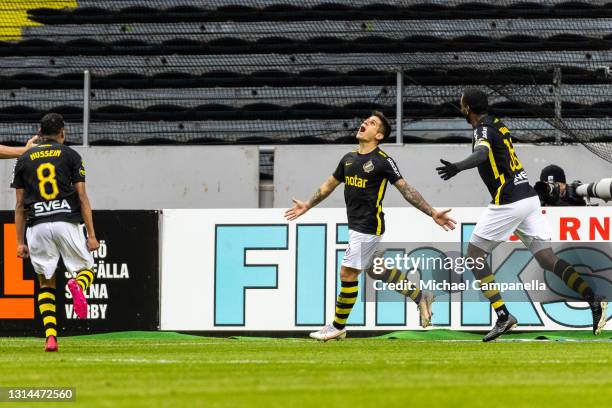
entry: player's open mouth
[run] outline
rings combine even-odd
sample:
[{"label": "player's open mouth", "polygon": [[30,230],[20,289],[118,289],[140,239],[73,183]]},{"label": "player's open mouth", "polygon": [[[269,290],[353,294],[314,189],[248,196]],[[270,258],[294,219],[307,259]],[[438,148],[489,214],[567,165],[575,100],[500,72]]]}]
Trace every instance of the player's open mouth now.
[{"label": "player's open mouth", "polygon": [[359,133],[361,133],[365,131],[366,130],[365,126],[362,125],[360,128]]}]

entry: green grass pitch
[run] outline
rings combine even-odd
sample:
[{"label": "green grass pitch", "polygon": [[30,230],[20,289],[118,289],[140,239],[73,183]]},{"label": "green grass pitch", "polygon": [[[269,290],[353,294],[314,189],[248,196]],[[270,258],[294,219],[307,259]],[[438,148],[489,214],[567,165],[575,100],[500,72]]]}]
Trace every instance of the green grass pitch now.
[{"label": "green grass pitch", "polygon": [[[60,353],[43,353],[43,339],[27,338],[0,338],[0,386],[76,386],[77,402],[52,404],[0,403],[1,406],[172,407],[382,407],[386,406],[425,407],[606,407],[612,403],[612,344],[609,331],[600,341],[517,341],[528,336],[506,336],[511,340],[487,344],[476,341],[480,336],[467,333],[451,334],[457,341],[419,339],[449,339],[446,331],[433,331],[425,338],[423,333],[399,335],[404,339],[372,338],[319,343],[305,339],[207,338],[170,333],[129,333],[60,338]],[[588,334],[579,334],[573,338],[594,339]]]}]

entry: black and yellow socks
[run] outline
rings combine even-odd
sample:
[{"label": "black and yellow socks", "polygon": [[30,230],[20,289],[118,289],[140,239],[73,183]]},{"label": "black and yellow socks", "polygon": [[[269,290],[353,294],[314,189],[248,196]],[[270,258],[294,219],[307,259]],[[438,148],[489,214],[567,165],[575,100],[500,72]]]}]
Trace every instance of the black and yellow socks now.
[{"label": "black and yellow socks", "polygon": [[489,285],[495,282],[495,276],[491,273],[480,279],[481,282],[481,288],[484,295],[489,301],[496,314],[501,321],[508,319],[509,313],[498,289],[488,289],[486,285],[483,289],[482,284]]},{"label": "black and yellow socks", "polygon": [[76,276],[76,280],[78,284],[81,288],[84,294],[85,294],[87,290],[93,282],[94,278],[94,274],[92,270],[88,269],[84,269],[80,271],[79,271]]},{"label": "black and yellow socks", "polygon": [[55,288],[44,287],[40,289],[38,297],[39,310],[42,318],[46,337],[53,336],[57,337],[57,328],[56,309]]},{"label": "black and yellow socks", "polygon": [[350,313],[357,299],[358,293],[358,281],[341,281],[341,289],[337,298],[334,321],[333,320],[333,325],[336,329],[340,330],[344,329]]},{"label": "black and yellow socks", "polygon": [[407,297],[408,297],[418,304],[420,302],[422,293],[420,289],[415,285],[414,287],[410,285],[410,283],[407,278],[407,272],[400,272],[396,267],[386,273],[383,279],[386,283],[392,283],[396,284],[403,283],[405,284],[395,291]]},{"label": "black and yellow socks", "polygon": [[494,288],[491,288],[495,282],[495,277],[488,265],[489,264],[484,263],[481,268],[473,268],[473,272],[476,278],[480,280],[481,284],[481,289],[484,295],[489,301],[492,307],[496,313],[499,320],[504,321],[508,318],[509,312],[498,289]]},{"label": "black and yellow socks", "polygon": [[588,284],[582,279],[577,271],[567,262],[562,259],[558,259],[553,268],[553,273],[561,278],[562,281],[571,289],[575,291],[585,300],[589,302],[593,301],[594,297],[594,293]]}]

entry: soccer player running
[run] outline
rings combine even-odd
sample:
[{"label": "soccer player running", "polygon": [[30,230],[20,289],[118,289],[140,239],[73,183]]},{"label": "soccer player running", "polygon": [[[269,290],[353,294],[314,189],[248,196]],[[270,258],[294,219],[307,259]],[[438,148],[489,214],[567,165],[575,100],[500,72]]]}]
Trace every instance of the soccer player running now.
[{"label": "soccer player running", "polygon": [[[550,229],[541,213],[540,202],[536,192],[528,181],[527,175],[515,153],[510,132],[503,122],[498,118],[488,115],[488,99],[485,93],[477,89],[469,88],[464,91],[461,100],[461,111],[474,130],[473,137],[473,153],[464,160],[453,164],[441,158],[443,166],[436,169],[444,181],[448,180],[461,171],[477,167],[481,178],[492,196],[492,201],[475,226],[468,248],[468,257],[473,259],[487,257],[499,243],[506,242],[514,231],[532,253],[541,267],[559,276],[566,285],[577,292],[590,306],[593,317],[593,334],[598,335],[605,325],[607,302],[602,298],[598,297],[570,264],[556,256],[552,250]],[[517,325],[517,319],[509,313],[498,290],[488,290],[483,292],[490,302],[498,317],[496,324],[482,341],[490,341],[509,331]],[[494,283],[494,275],[487,264],[481,269],[473,269],[475,277],[483,283]]]},{"label": "soccer player running", "polygon": [[[431,207],[416,189],[409,185],[402,177],[394,160],[378,147],[391,134],[391,125],[381,112],[374,112],[362,124],[356,136],[359,143],[359,149],[344,155],[334,173],[320,187],[310,200],[306,201],[293,200],[293,207],[286,211],[285,216],[289,221],[293,221],[328,197],[340,183],[345,182],[344,193],[348,219],[349,233],[349,244],[342,261],[341,274],[341,289],[337,299],[333,323],[309,335],[315,339],[320,340],[343,339],[346,335],[346,322],[358,296],[358,276],[372,258],[385,230],[385,223],[382,203],[388,182],[393,184],[408,202],[430,217],[445,230],[454,229],[456,222],[447,215],[450,210],[438,211]],[[417,288],[405,290],[401,293],[411,298],[419,306],[423,327],[427,326],[431,318],[431,304],[433,300],[433,294],[429,292],[423,293]],[[396,283],[405,280],[406,274],[393,268],[383,279]]]},{"label": "soccer player running", "polygon": [[[46,338],[45,351],[57,351],[57,328],[55,295],[56,289],[55,273],[60,255],[69,272],[77,275],[68,281],[68,288],[72,296],[74,309],[77,317],[82,319],[87,317],[87,301],[84,295],[94,278],[93,266],[94,262],[90,252],[100,247],[95,235],[91,209],[85,186],[85,171],[81,157],[77,152],[65,145],[64,121],[61,115],[52,113],[45,116],[41,121],[40,134],[41,142],[17,159],[11,186],[16,189],[16,199],[15,220],[17,232],[17,256],[21,258],[30,258],[38,278],[40,289],[38,296],[39,309],[43,322]],[[84,221],[87,232],[86,239],[81,226]],[[25,240],[26,236],[27,223],[27,246]]]}]

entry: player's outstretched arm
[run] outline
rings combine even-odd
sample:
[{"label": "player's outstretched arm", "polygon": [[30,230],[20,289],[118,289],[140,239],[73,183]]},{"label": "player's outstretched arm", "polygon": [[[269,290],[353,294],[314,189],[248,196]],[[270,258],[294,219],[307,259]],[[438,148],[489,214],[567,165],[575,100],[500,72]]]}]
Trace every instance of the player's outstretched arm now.
[{"label": "player's outstretched arm", "polygon": [[443,159],[439,159],[444,166],[436,168],[438,173],[443,180],[448,180],[460,172],[477,166],[485,162],[488,158],[489,147],[483,145],[477,145],[474,149],[473,153],[465,159],[456,163],[452,163]]},{"label": "player's outstretched arm", "polygon": [[433,208],[414,187],[410,185],[401,177],[394,185],[407,201],[416,208],[432,218],[436,224],[440,225],[445,231],[452,230],[455,228],[456,221],[447,214],[452,210],[448,209],[439,211]]},{"label": "player's outstretched arm", "polygon": [[25,147],[15,147],[0,145],[0,159],[8,159],[17,158],[30,149],[38,140],[38,136],[34,136],[30,139],[29,139]]},{"label": "player's outstretched arm", "polygon": [[307,201],[301,201],[294,198],[293,200],[293,206],[285,212],[285,218],[289,221],[293,221],[329,196],[340,183],[334,176],[330,176],[319,188],[311,198]]},{"label": "player's outstretched arm", "polygon": [[29,252],[27,245],[25,243],[25,216],[24,193],[24,189],[17,188],[16,191],[15,222],[16,226],[17,248],[17,256],[20,258],[28,258]]},{"label": "player's outstretched arm", "polygon": [[99,248],[99,244],[97,240],[94,228],[92,212],[91,207],[84,182],[76,182],[75,185],[79,198],[81,205],[81,213],[87,232],[87,246],[89,251],[93,251]]}]

